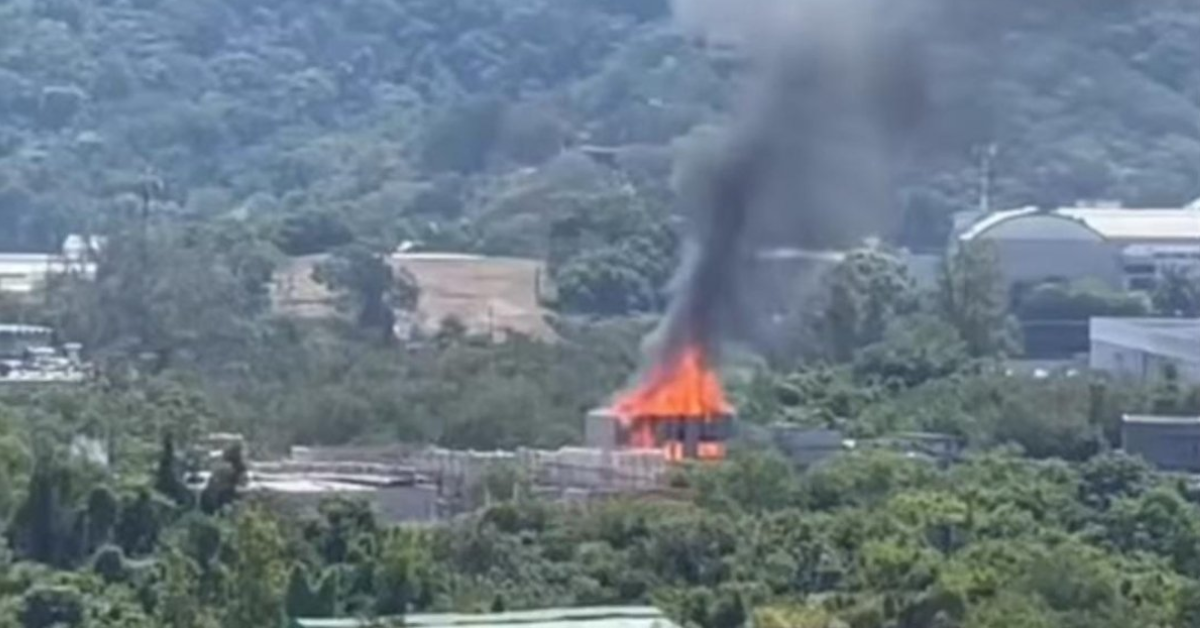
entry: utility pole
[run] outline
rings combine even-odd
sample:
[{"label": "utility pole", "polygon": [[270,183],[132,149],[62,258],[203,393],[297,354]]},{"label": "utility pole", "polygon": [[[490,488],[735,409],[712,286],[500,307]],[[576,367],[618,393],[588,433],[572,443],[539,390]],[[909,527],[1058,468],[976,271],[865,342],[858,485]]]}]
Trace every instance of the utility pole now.
[{"label": "utility pole", "polygon": [[[136,275],[133,279],[136,292],[135,297],[137,310],[135,320],[137,327],[135,332],[139,345],[138,349],[139,357],[149,348],[150,301],[148,275],[150,267],[149,242],[149,223],[154,202],[162,190],[163,184],[150,167],[143,176],[140,188],[141,203],[138,210],[137,223],[137,268],[132,270]],[[127,273],[132,269],[125,268]]]},{"label": "utility pole", "polygon": [[991,207],[993,165],[999,151],[998,145],[992,142],[978,150],[980,179],[979,186],[979,209],[984,214],[990,213]]}]

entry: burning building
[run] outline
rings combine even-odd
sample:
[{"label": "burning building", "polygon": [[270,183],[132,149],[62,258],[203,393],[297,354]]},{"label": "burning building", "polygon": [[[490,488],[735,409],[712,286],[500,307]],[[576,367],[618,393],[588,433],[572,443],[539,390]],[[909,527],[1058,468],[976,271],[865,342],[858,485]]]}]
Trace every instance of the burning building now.
[{"label": "burning building", "polygon": [[622,395],[608,408],[596,410],[589,414],[586,431],[588,444],[597,448],[658,449],[670,460],[696,459],[711,460],[724,458],[734,415],[733,407],[726,399],[718,377],[701,350],[687,347],[672,358],[654,367],[638,386]]}]

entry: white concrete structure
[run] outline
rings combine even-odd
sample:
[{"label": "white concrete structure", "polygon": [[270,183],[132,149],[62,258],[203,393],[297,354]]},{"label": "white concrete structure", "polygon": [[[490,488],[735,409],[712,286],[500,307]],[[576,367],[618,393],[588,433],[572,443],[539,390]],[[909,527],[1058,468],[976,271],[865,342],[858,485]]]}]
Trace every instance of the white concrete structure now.
[{"label": "white concrete structure", "polygon": [[44,283],[48,277],[66,274],[77,274],[91,278],[96,270],[95,255],[103,244],[103,239],[95,237],[86,238],[78,235],[70,235],[64,241],[62,249],[59,253],[0,253],[0,293],[28,294]]},{"label": "white concrete structure", "polygon": [[307,517],[317,516],[320,503],[332,498],[346,498],[366,502],[381,520],[389,523],[410,522],[430,522],[439,519],[441,514],[437,487],[425,480],[408,467],[365,463],[303,463],[284,461],[271,463],[251,463],[246,492],[270,497],[296,515]]},{"label": "white concrete structure", "polygon": [[81,346],[75,343],[55,345],[54,330],[48,327],[20,324],[0,324],[0,386],[14,384],[35,384],[76,383],[86,381],[91,370],[81,359]]},{"label": "white concrete structure", "polygon": [[483,614],[422,614],[410,613],[401,618],[350,618],[318,619],[294,618],[291,625],[298,628],[397,628],[401,626],[412,628],[664,628],[679,628],[666,615],[655,607],[584,607],[549,609]]},{"label": "white concrete structure", "polygon": [[996,247],[1003,271],[1012,283],[1034,283],[1049,279],[1096,279],[1115,288],[1150,289],[1161,274],[1171,268],[1200,269],[1200,208],[1164,209],[1135,209],[1106,207],[1072,207],[1050,210],[1027,208],[982,214],[968,213],[956,217],[958,242],[989,241]]},{"label": "white concrete structure", "polygon": [[1090,322],[1089,332],[1090,342],[1089,366],[1094,370],[1110,373],[1116,376],[1141,381],[1154,381],[1173,368],[1181,382],[1200,383],[1200,319],[1094,318]]}]

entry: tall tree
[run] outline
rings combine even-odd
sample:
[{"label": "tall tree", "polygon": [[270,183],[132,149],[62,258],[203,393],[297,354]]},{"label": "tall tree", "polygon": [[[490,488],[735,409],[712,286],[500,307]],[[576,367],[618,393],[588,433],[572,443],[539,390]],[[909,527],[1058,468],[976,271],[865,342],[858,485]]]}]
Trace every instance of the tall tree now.
[{"label": "tall tree", "polygon": [[183,476],[175,450],[174,437],[168,433],[163,436],[154,481],[155,490],[180,506],[190,506],[193,500],[192,494],[184,482]]},{"label": "tall tree", "polygon": [[234,445],[223,451],[222,462],[212,473],[200,496],[200,505],[203,511],[210,514],[217,512],[234,502],[237,497],[239,488],[246,482],[248,470],[243,451],[240,445]]},{"label": "tall tree", "polygon": [[995,251],[986,243],[974,242],[969,244],[961,243],[947,255],[941,270],[936,298],[940,313],[958,332],[971,355],[977,357],[1007,355],[1017,351],[1016,326],[1008,310],[1008,291],[1006,281],[1000,271]]},{"label": "tall tree", "polygon": [[48,450],[44,449],[36,456],[33,470],[29,478],[25,499],[19,506],[10,525],[8,536],[18,555],[25,559],[59,567],[68,567],[71,560],[70,549],[73,522],[71,510],[64,494],[67,472]]},{"label": "tall tree", "polygon": [[161,626],[170,626],[180,628],[215,628],[222,625],[217,620],[212,611],[203,604],[201,593],[201,579],[200,572],[196,565],[181,552],[175,549],[168,549],[162,553],[155,566],[157,603],[155,609],[155,615]]},{"label": "tall tree", "polygon": [[1191,318],[1200,317],[1200,272],[1193,271],[1189,273],[1181,269],[1170,269],[1161,276],[1152,297],[1155,310],[1159,315],[1173,317]]},{"label": "tall tree", "polygon": [[848,361],[857,350],[882,339],[890,321],[915,311],[918,306],[918,296],[915,283],[900,260],[881,250],[870,248],[851,252],[830,274],[828,302],[823,313],[823,327],[827,333],[827,340],[832,357],[840,361]]},{"label": "tall tree", "polygon": [[221,624],[227,628],[256,628],[279,625],[283,618],[285,589],[289,577],[284,554],[284,540],[278,527],[267,512],[251,508],[238,513],[233,521],[232,557]]},{"label": "tall tree", "polygon": [[395,341],[395,309],[410,310],[416,307],[419,297],[419,288],[414,277],[403,271],[398,273],[389,263],[387,258],[359,245],[339,249],[328,259],[315,267],[313,273],[316,280],[332,289],[342,292],[350,302],[358,325],[363,329],[377,332],[384,341]]}]

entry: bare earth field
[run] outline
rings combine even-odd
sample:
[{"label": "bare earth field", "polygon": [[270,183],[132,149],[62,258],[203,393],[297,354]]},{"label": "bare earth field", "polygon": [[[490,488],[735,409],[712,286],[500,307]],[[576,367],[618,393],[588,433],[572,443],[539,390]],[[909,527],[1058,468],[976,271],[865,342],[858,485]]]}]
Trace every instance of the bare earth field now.
[{"label": "bare earth field", "polygon": [[[543,263],[534,260],[434,253],[408,253],[391,256],[394,268],[408,270],[416,279],[421,292],[414,324],[426,332],[435,332],[445,318],[456,317],[472,332],[497,335],[512,331],[544,339],[553,339],[554,333],[545,318],[551,314],[538,302],[539,288],[544,276]],[[337,314],[334,295],[312,279],[312,268],[324,258],[318,255],[291,259],[278,273],[273,290],[274,307],[279,314],[310,318],[328,317]]]}]

